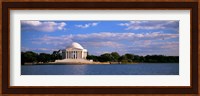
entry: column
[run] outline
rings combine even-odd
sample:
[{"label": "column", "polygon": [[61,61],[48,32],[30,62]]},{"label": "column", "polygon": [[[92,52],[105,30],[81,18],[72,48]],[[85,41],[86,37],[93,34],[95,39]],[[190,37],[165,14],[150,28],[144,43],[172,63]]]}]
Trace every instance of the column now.
[{"label": "column", "polygon": [[73,59],[73,55],[72,57],[73,54],[73,51],[71,51],[71,59]]},{"label": "column", "polygon": [[85,52],[83,52],[83,57],[85,60]]},{"label": "column", "polygon": [[74,59],[74,51],[72,51],[72,59]]},{"label": "column", "polygon": [[69,60],[69,50],[67,55],[68,57]]},{"label": "column", "polygon": [[72,51],[72,59],[74,59],[74,51]]},{"label": "column", "polygon": [[68,60],[70,58],[69,55],[69,50],[68,52],[67,56],[68,54]]},{"label": "column", "polygon": [[66,55],[65,59],[68,59],[68,54],[67,56],[68,52],[69,51],[66,51]]},{"label": "column", "polygon": [[69,59],[69,51],[67,51],[67,59]]},{"label": "column", "polygon": [[77,60],[78,58],[78,50],[77,52]]},{"label": "column", "polygon": [[76,51],[76,59],[78,59],[78,51]]},{"label": "column", "polygon": [[79,51],[79,59],[81,59],[81,51]]},{"label": "column", "polygon": [[78,58],[78,50],[77,52],[77,60]]},{"label": "column", "polygon": [[69,57],[71,60],[71,51],[69,51]]},{"label": "column", "polygon": [[85,56],[84,56],[86,60],[86,51],[85,53]]},{"label": "column", "polygon": [[86,52],[84,52],[84,59],[86,59]]},{"label": "column", "polygon": [[73,59],[73,55],[72,57],[73,53],[72,55],[73,51],[71,51],[71,59]]},{"label": "column", "polygon": [[76,59],[76,51],[74,51],[74,59]]},{"label": "column", "polygon": [[75,51],[73,51],[73,59],[75,59]]},{"label": "column", "polygon": [[69,54],[70,54],[68,50],[68,57],[70,60]]},{"label": "column", "polygon": [[78,52],[80,51],[77,51],[77,60],[79,55]]},{"label": "column", "polygon": [[68,60],[69,58],[69,51],[67,51],[68,55],[67,53]]},{"label": "column", "polygon": [[74,59],[76,59],[76,52],[74,50]]},{"label": "column", "polygon": [[81,50],[81,57],[83,60],[83,52]]},{"label": "column", "polygon": [[70,60],[70,51],[68,51],[68,57]]},{"label": "column", "polygon": [[79,51],[77,51],[77,59],[79,59]]},{"label": "column", "polygon": [[75,51],[76,56],[75,54],[76,57],[75,57],[77,60],[77,51]]},{"label": "column", "polygon": [[76,57],[74,58],[77,59],[77,51],[75,51],[76,56],[75,54]]},{"label": "column", "polygon": [[73,59],[76,59],[76,51],[74,51],[75,55],[75,58]]},{"label": "column", "polygon": [[74,51],[75,58],[73,59],[76,59],[76,51]]},{"label": "column", "polygon": [[72,60],[72,51],[70,51],[70,57]]}]

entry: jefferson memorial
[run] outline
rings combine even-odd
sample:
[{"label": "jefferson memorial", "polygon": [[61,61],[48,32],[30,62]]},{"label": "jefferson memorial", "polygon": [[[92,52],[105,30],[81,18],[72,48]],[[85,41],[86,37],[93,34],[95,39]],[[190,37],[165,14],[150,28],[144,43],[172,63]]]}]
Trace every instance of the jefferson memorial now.
[{"label": "jefferson memorial", "polygon": [[72,44],[65,49],[63,49],[61,55],[62,53],[62,60],[57,60],[54,62],[61,63],[92,63],[92,61],[86,60],[87,54],[87,49],[84,49],[79,43],[75,42],[72,43]]}]

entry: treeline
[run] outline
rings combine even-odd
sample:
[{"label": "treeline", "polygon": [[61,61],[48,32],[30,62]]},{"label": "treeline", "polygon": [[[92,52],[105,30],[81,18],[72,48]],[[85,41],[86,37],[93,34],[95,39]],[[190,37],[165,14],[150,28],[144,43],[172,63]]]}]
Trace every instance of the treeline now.
[{"label": "treeline", "polygon": [[22,64],[29,63],[40,63],[53,62],[58,59],[62,59],[62,57],[60,53],[58,52],[60,51],[55,51],[51,54],[43,53],[37,53],[30,51],[26,51],[28,52],[21,52],[21,62]]},{"label": "treeline", "polygon": [[150,55],[142,56],[131,54],[125,54],[120,56],[117,52],[114,52],[110,53],[106,53],[99,56],[91,55],[89,55],[88,54],[87,59],[91,60],[92,59],[93,61],[100,62],[114,62],[129,63],[141,63],[139,62],[148,63],[179,63],[179,56],[172,56],[156,55]]},{"label": "treeline", "polygon": [[[173,56],[155,55],[150,55],[142,56],[131,54],[125,54],[120,56],[117,52],[114,52],[110,53],[106,53],[99,56],[92,55],[88,55],[87,58],[88,60],[92,60],[98,62],[113,62],[130,63],[162,63],[179,63],[179,56]],[[31,51],[21,52],[21,62],[22,64],[29,63],[41,63],[54,62],[56,60],[62,59],[62,57],[60,53],[60,49],[59,51],[53,51],[53,53],[52,54],[42,53],[36,53]]]}]

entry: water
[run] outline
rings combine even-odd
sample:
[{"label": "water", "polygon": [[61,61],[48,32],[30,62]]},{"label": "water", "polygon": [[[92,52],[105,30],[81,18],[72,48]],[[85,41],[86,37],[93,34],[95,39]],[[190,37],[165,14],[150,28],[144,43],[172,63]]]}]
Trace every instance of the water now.
[{"label": "water", "polygon": [[121,64],[105,65],[101,64],[95,65],[22,65],[21,74],[24,75],[179,75],[179,64],[177,63],[144,63],[142,64]]}]

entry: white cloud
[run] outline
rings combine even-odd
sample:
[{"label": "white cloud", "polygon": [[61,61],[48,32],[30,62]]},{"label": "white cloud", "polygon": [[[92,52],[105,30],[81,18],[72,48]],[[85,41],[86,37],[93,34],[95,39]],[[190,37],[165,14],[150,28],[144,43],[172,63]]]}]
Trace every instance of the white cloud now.
[{"label": "white cloud", "polygon": [[[32,42],[32,43],[37,44],[45,44],[57,46],[60,45],[64,45],[70,43],[74,41],[79,42],[92,42],[90,41],[102,43],[109,45],[113,45],[108,41],[117,42],[122,41],[131,42],[140,41],[157,40],[166,40],[176,38],[180,37],[179,36],[178,34],[174,34],[158,32],[147,33],[143,34],[127,33],[116,33],[106,32],[102,32],[100,33],[82,34],[70,35],[54,36],[50,36],[46,35],[42,37],[33,39]],[[145,42],[143,43],[147,43],[149,42]]]},{"label": "white cloud", "polygon": [[93,27],[98,25],[98,23],[94,22],[96,23],[90,23],[82,25],[75,25],[76,27],[81,28],[86,28]]},{"label": "white cloud", "polygon": [[21,23],[25,25],[38,26],[42,25],[43,24],[39,21],[21,21]]},{"label": "white cloud", "polygon": [[23,52],[27,51],[31,51],[31,49],[26,47],[21,47],[21,51]]},{"label": "white cloud", "polygon": [[63,30],[64,28],[65,25],[66,27],[66,23],[63,22],[62,21],[58,27],[57,26],[58,30]]},{"label": "white cloud", "polygon": [[117,42],[111,41],[100,41],[96,42],[92,41],[87,41],[89,42],[83,42],[83,44],[85,44],[87,46],[102,47],[112,47],[113,48],[120,47],[124,46],[124,45]]},{"label": "white cloud", "polygon": [[53,32],[57,30],[66,30],[65,26],[68,25],[64,22],[59,22],[61,23],[49,21],[31,21],[23,20],[25,21],[21,21],[21,24],[22,32],[26,31],[24,32],[31,32],[35,31],[44,32]]},{"label": "white cloud", "polygon": [[126,28],[126,30],[137,30],[141,29],[148,30],[165,29],[166,29],[178,31],[179,27],[179,21],[175,20],[169,20],[161,21],[157,20],[159,21],[132,21],[124,23],[117,24],[120,26],[125,26]]},{"label": "white cloud", "polygon": [[50,53],[50,54],[54,51],[58,51],[60,49],[50,48],[32,48],[22,47],[21,50],[22,52],[31,51],[37,52],[40,53]]},{"label": "white cloud", "polygon": [[145,41],[147,40],[143,40],[139,41],[136,41],[131,44],[129,44],[129,45],[125,47],[121,47],[119,52],[122,52],[122,54],[127,53],[131,53],[139,55],[160,55],[175,56],[179,56],[179,42],[177,41],[170,41],[172,42],[168,41],[163,42],[160,40],[151,40]]},{"label": "white cloud", "polygon": [[40,38],[36,38],[32,40],[32,43],[35,44],[40,44],[40,45],[44,44],[56,46],[61,45],[66,45],[68,43],[72,42],[72,36],[71,35],[65,36],[67,35],[61,36],[50,36],[46,35]]},{"label": "white cloud", "polygon": [[179,36],[178,34],[163,33],[161,32],[155,32],[147,33],[143,34],[139,33],[138,34],[129,32],[127,33],[118,33],[104,32],[100,32],[102,33],[97,33],[85,34],[81,34],[73,35],[73,37],[79,40],[86,40],[90,39],[89,40],[93,39],[93,41],[96,40],[117,40],[115,41],[122,40],[146,40],[150,39],[159,40],[166,39],[164,40],[169,39],[180,37]]},{"label": "white cloud", "polygon": [[178,41],[179,36],[178,34],[174,34],[158,32],[144,33],[146,34],[136,33],[129,33],[131,32],[123,33],[103,32],[99,33],[83,34],[81,34],[72,35],[52,36],[45,35],[45,36],[38,38],[32,39],[32,43],[35,44],[50,46],[54,48],[61,48],[59,49],[65,48],[70,44],[73,42],[79,42],[85,48],[89,50],[94,54],[98,49],[98,52],[108,51],[112,52],[115,51],[120,53],[121,54],[130,53],[139,54],[137,55],[150,54],[157,54],[174,55],[178,55],[179,44]]}]

